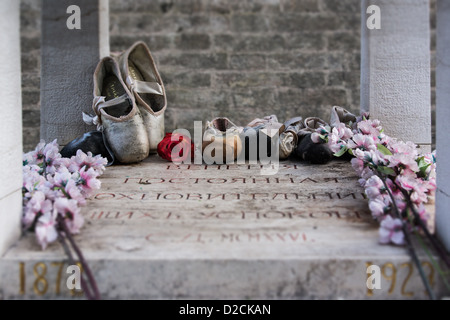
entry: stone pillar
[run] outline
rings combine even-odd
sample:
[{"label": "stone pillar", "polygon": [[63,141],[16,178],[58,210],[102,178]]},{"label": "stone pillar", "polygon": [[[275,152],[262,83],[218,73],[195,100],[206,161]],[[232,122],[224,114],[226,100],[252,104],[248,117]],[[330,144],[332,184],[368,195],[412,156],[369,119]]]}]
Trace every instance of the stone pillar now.
[{"label": "stone pillar", "polygon": [[2,43],[2,50],[0,50],[0,85],[2,92],[0,103],[1,124],[0,129],[0,148],[2,152],[2,164],[0,168],[1,175],[0,192],[0,256],[17,240],[21,232],[20,222],[22,214],[22,125],[20,47],[20,18],[19,11],[20,1],[12,0],[2,0],[0,4],[0,43]]},{"label": "stone pillar", "polygon": [[[60,145],[64,145],[73,139],[92,129],[85,125],[82,119],[82,112],[92,113],[93,72],[100,58],[109,55],[109,37],[108,0],[44,0],[42,12],[42,33],[41,94],[41,138],[48,142],[56,138]],[[75,8],[69,6],[77,6],[79,11]],[[76,26],[70,30],[69,26]]]},{"label": "stone pillar", "polygon": [[[380,120],[388,135],[406,141],[412,141],[429,151],[431,144],[430,52],[429,7],[429,0],[362,0],[361,47],[361,111],[369,111],[372,117]],[[373,5],[377,6],[380,10],[380,29],[369,29],[367,22],[375,12],[367,9]],[[374,21],[370,19],[369,24]]]},{"label": "stone pillar", "polygon": [[436,129],[437,133],[436,142],[436,147],[438,160],[437,173],[436,212],[436,219],[437,233],[444,243],[448,251],[450,251],[450,168],[448,165],[448,159],[450,159],[450,146],[449,142],[450,132],[450,35],[450,2],[447,0],[437,0],[437,47],[436,58],[437,62],[436,71]]}]

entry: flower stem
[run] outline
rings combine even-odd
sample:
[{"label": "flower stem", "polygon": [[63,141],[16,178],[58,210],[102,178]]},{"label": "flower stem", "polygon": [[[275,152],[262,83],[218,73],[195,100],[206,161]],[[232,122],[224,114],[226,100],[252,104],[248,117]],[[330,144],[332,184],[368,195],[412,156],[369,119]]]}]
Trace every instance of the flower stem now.
[{"label": "flower stem", "polygon": [[[59,214],[57,218],[60,230],[63,231],[65,236],[69,241],[72,247],[77,255],[82,266],[84,271],[85,271],[89,281],[91,287],[94,292],[92,295],[86,283],[83,289],[85,292],[88,299],[93,300],[99,300],[101,299],[96,282],[90,269],[81,251],[78,246],[77,246],[64,221],[64,218]],[[83,286],[83,278],[81,275],[81,282]],[[69,258],[72,256],[70,254]]]},{"label": "flower stem", "polygon": [[[68,246],[65,240],[64,234],[59,227],[58,232],[58,239],[60,242],[68,258],[68,262],[72,265],[76,264],[69,247]],[[92,300],[92,295],[88,286],[84,278],[85,277],[80,276],[81,286],[82,289],[86,296],[88,300]]]},{"label": "flower stem", "polygon": [[431,234],[426,226],[412,203],[410,196],[405,190],[400,189],[402,192],[407,201],[408,206],[410,207],[415,219],[419,226],[424,232],[427,238],[428,238],[435,249],[448,268],[450,268],[450,258],[440,242],[432,235]]},{"label": "flower stem", "polygon": [[384,176],[379,173],[377,173],[384,185],[392,201],[395,213],[397,217],[402,223],[402,230],[404,234],[407,245],[408,250],[414,263],[418,269],[420,276],[425,287],[431,300],[436,300],[436,297],[427,278],[419,260],[416,253],[411,241],[410,234],[405,223],[402,218],[399,211],[394,198],[387,184]]},{"label": "flower stem", "polygon": [[416,233],[415,235],[418,241],[421,245],[424,250],[427,254],[433,267],[437,270],[442,279],[445,286],[446,286],[447,290],[450,290],[450,285],[446,279],[447,276],[448,278],[448,273],[445,273],[440,267],[437,262],[433,257],[433,255],[429,252],[427,247],[422,238]]}]

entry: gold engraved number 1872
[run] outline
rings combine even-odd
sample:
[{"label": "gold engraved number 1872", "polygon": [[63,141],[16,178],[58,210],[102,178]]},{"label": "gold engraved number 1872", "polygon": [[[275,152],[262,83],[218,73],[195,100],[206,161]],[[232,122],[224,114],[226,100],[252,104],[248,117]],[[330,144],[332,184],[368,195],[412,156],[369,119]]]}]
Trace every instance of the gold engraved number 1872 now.
[{"label": "gold engraved number 1872", "polygon": [[[35,294],[40,296],[46,294],[49,288],[49,283],[47,279],[47,274],[48,268],[46,263],[42,262],[38,262],[34,264],[33,269],[34,280],[33,283],[33,290]],[[54,293],[58,295],[61,293],[61,283],[63,276],[63,270],[66,263],[64,262],[53,262],[49,265],[54,268],[49,269],[53,271],[55,267],[57,270],[55,285],[55,289]],[[24,295],[26,292],[26,282],[25,263],[20,261],[19,266],[19,294]],[[72,289],[70,294],[74,295],[83,294],[83,292],[78,290]],[[79,262],[77,264],[81,272],[83,271]]]}]

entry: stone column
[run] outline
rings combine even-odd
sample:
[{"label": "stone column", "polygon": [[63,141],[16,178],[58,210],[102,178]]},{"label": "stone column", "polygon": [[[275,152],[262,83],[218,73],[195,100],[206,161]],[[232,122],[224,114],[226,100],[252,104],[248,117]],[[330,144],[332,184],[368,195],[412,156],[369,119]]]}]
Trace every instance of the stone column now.
[{"label": "stone column", "polygon": [[438,235],[444,243],[448,251],[450,251],[450,169],[449,165],[450,153],[450,146],[449,142],[450,134],[450,2],[447,0],[437,0],[437,47],[436,58],[437,62],[436,73],[436,128],[437,132],[436,143],[436,147],[438,160],[437,173],[436,212],[436,223]]},{"label": "stone column", "polygon": [[22,214],[22,125],[20,47],[20,19],[19,11],[20,1],[12,0],[2,0],[0,4],[0,43],[2,43],[2,50],[0,50],[0,85],[2,92],[0,103],[1,124],[0,129],[0,148],[2,152],[2,164],[0,168],[1,175],[0,192],[0,256],[20,237],[20,222]]},{"label": "stone column", "polygon": [[[418,144],[426,150],[431,147],[430,58],[429,0],[363,0],[361,9],[362,14],[361,35],[361,110],[370,112],[372,117],[380,120],[388,135],[406,141],[411,141]],[[379,8],[380,28],[373,24],[376,12],[367,8],[374,5]],[[374,29],[369,29],[368,24]]]},{"label": "stone column", "polygon": [[59,145],[64,145],[73,139],[92,129],[85,125],[82,119],[82,112],[92,113],[93,72],[100,58],[109,55],[109,37],[108,0],[44,0],[42,14],[42,48],[41,81],[41,138],[48,142],[58,138]]}]

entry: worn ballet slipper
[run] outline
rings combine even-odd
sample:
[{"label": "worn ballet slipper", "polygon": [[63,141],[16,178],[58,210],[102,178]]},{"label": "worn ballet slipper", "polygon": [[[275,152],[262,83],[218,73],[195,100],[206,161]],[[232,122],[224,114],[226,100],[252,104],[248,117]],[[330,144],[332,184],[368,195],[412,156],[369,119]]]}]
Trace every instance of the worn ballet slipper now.
[{"label": "worn ballet slipper", "polygon": [[150,51],[146,44],[141,41],[137,41],[131,47],[117,57],[121,70],[122,76],[128,88],[133,94],[143,119],[149,142],[150,149],[150,153],[156,153],[158,144],[164,137],[165,133],[164,115],[167,105],[167,100],[163,82]]},{"label": "worn ballet slipper", "polygon": [[[246,160],[257,160],[261,158],[272,157],[276,156],[276,152],[280,155],[280,136],[284,131],[285,127],[284,124],[280,123],[275,115],[271,115],[263,118],[257,118],[251,121],[243,130],[241,136],[244,146]],[[265,152],[259,148],[264,145],[266,148]],[[285,147],[289,147],[287,142]],[[284,137],[285,141],[286,143],[286,137]]]},{"label": "worn ballet slipper", "polygon": [[242,143],[240,135],[242,128],[237,126],[227,118],[219,117],[207,122],[203,136],[202,149],[203,159],[208,163],[216,163],[218,164],[234,162],[241,153],[242,149]]},{"label": "worn ballet slipper", "polygon": [[321,126],[326,126],[329,124],[320,118],[316,117],[309,117],[305,119],[303,123],[303,127],[298,131],[298,134],[299,138],[314,132]]},{"label": "worn ballet slipper", "polygon": [[128,90],[122,79],[118,64],[113,58],[109,57],[102,58],[96,68],[94,75],[94,90],[93,109],[96,115],[95,117],[89,119],[88,115],[84,115],[85,121],[93,124],[97,124],[98,128],[103,132],[104,137],[116,159],[122,163],[132,163],[141,161],[149,156],[149,145],[147,132],[145,129],[143,120],[132,93]]},{"label": "worn ballet slipper", "polygon": [[348,126],[351,127],[352,124],[356,123],[356,116],[345,109],[341,107],[337,106],[333,106],[331,111],[330,126],[333,127],[337,127],[340,123],[344,123]]},{"label": "worn ballet slipper", "polygon": [[285,130],[280,134],[280,138],[279,159],[282,160],[287,159],[292,153],[298,145],[298,134],[297,136],[298,131],[304,127],[303,120],[302,122],[302,117],[296,117],[286,121],[284,124]]}]

